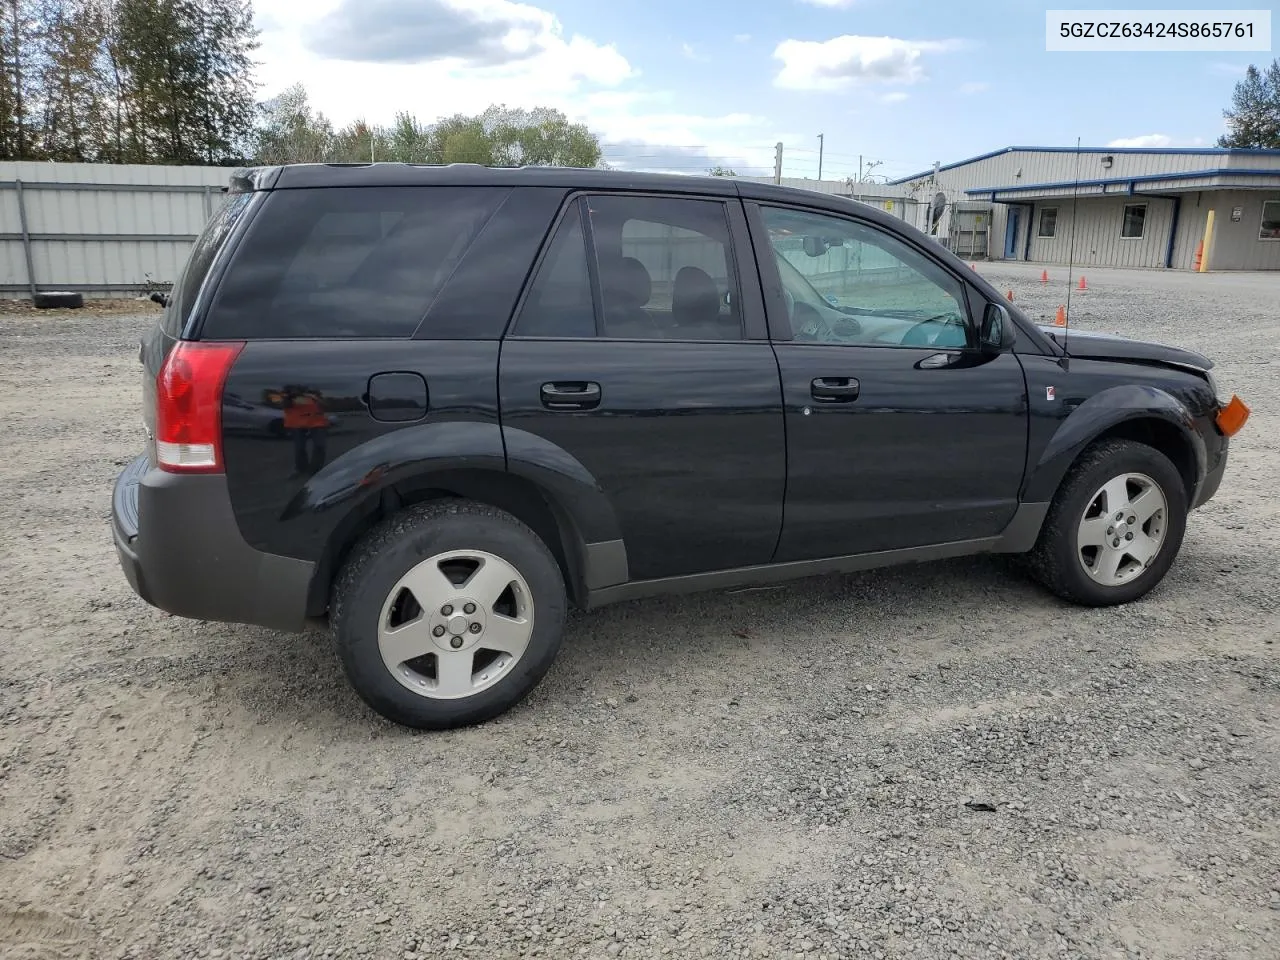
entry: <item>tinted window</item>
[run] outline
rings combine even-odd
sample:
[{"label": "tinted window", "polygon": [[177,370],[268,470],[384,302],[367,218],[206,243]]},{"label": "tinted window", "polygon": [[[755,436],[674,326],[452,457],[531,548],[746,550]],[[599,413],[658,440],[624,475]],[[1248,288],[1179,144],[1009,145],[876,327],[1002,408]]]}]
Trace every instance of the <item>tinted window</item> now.
[{"label": "tinted window", "polygon": [[931,259],[885,231],[855,221],[794,210],[765,208],[762,213],[785,293],[785,308],[795,340],[852,345],[962,347],[971,343],[971,332],[962,284]]},{"label": "tinted window", "polygon": [[739,294],[726,210],[722,202],[649,197],[595,196],[587,200],[599,274],[604,335],[612,337],[714,340],[740,338]]},{"label": "tinted window", "polygon": [[1121,237],[1128,239],[1138,239],[1143,237],[1147,207],[1145,204],[1129,204],[1124,206]]},{"label": "tinted window", "polygon": [[575,204],[561,222],[551,246],[538,271],[516,326],[517,335],[536,337],[585,338],[595,336],[595,319],[584,237],[579,209]]},{"label": "tinted window", "polygon": [[205,336],[242,339],[407,337],[415,330],[430,304],[507,192],[500,189],[433,187],[339,188],[274,191],[256,216],[219,289],[203,331]]},{"label": "tinted window", "polygon": [[250,202],[252,195],[248,193],[237,193],[226,196],[210,218],[190,252],[181,275],[174,285],[169,305],[162,318],[162,327],[170,336],[177,337],[182,329],[215,257],[243,212]]}]

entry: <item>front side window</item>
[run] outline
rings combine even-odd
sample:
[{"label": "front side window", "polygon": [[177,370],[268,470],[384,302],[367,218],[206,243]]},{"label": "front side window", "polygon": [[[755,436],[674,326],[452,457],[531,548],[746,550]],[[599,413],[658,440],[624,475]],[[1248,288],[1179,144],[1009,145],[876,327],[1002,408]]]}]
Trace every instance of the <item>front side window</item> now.
[{"label": "front side window", "polygon": [[1038,237],[1042,239],[1050,239],[1056,237],[1056,224],[1058,209],[1057,207],[1046,207],[1041,209],[1039,222]]},{"label": "front side window", "polygon": [[1123,209],[1123,215],[1121,237],[1125,239],[1140,239],[1144,236],[1145,220],[1147,209],[1147,204],[1126,204]]},{"label": "front side window", "polygon": [[972,342],[963,284],[935,262],[885,231],[858,222],[804,211],[765,207],[761,212],[784,289],[785,308],[795,340],[839,344],[897,347],[966,347]]},{"label": "front side window", "polygon": [[1280,240],[1280,200],[1268,200],[1263,203],[1259,235],[1259,240]]}]

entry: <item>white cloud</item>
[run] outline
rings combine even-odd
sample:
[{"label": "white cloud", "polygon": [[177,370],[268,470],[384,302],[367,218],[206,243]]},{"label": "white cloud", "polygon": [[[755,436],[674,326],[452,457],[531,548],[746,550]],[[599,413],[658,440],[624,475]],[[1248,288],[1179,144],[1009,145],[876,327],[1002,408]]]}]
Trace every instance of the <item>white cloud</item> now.
[{"label": "white cloud", "polygon": [[954,49],[958,41],[912,41],[898,38],[843,35],[821,42],[790,39],[781,41],[773,55],[784,64],[775,79],[776,86],[799,90],[832,90],[858,83],[912,84],[926,76],[921,61],[924,54]]},{"label": "white cloud", "polygon": [[959,88],[959,92],[964,95],[972,95],[987,91],[992,87],[990,83],[983,81],[970,81],[962,84]]},{"label": "white cloud", "polygon": [[1206,145],[1204,139],[1199,137],[1188,139],[1178,139],[1165,134],[1155,133],[1111,140],[1105,145],[1116,148],[1157,148],[1194,147]]},{"label": "white cloud", "polygon": [[[372,122],[389,122],[397,111],[407,110],[426,122],[454,112],[475,113],[496,102],[518,107],[549,105],[575,115],[585,93],[621,86],[639,75],[616,46],[566,32],[554,15],[537,7],[500,0],[480,0],[463,8],[460,0],[419,0],[412,5],[386,0],[257,0],[262,45],[257,53],[261,97],[266,98],[299,81],[307,88],[314,106],[340,125],[362,117]],[[360,36],[343,37],[344,29]]]},{"label": "white cloud", "polygon": [[858,0],[800,0],[800,2],[815,6],[830,8],[847,8],[858,2]]},{"label": "white cloud", "polygon": [[1209,65],[1208,70],[1212,73],[1217,75],[1238,78],[1243,77],[1247,70],[1248,65],[1241,63],[1216,62]]},{"label": "white cloud", "polygon": [[909,94],[903,91],[894,91],[885,94],[881,97],[881,101],[887,104],[898,103],[903,102],[909,99]]}]

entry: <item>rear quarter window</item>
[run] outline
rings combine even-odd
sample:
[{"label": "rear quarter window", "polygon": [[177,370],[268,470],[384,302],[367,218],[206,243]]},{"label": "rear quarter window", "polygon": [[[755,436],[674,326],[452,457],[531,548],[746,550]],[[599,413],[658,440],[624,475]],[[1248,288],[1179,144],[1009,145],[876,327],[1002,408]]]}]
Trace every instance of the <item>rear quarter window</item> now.
[{"label": "rear quarter window", "polygon": [[246,232],[205,319],[202,336],[215,339],[312,339],[401,338],[411,336],[433,300],[507,194],[505,189],[441,187],[354,187],[273,191]]},{"label": "rear quarter window", "polygon": [[248,193],[229,194],[213,213],[189,253],[181,274],[175,283],[169,301],[160,322],[165,333],[174,339],[180,336],[214,260],[251,201],[252,195]]}]

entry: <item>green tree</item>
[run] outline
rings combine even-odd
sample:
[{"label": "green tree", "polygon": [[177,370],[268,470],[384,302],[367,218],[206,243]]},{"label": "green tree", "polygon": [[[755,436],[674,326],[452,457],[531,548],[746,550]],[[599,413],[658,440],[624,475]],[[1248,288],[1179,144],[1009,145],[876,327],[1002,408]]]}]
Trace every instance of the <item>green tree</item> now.
[{"label": "green tree", "polygon": [[731,168],[721,165],[712,166],[708,171],[708,175],[716,177],[737,177],[738,173]]},{"label": "green tree", "polygon": [[100,68],[101,51],[106,40],[106,21],[101,5],[94,0],[45,0],[41,13],[42,31],[40,50],[38,89],[39,104],[37,152],[44,158],[60,161],[81,162],[99,160],[109,148],[111,87],[107,76]]},{"label": "green tree", "polygon": [[1219,147],[1280,149],[1280,59],[1276,59],[1263,72],[1250,64],[1244,78],[1236,84],[1232,98],[1232,108],[1224,111],[1230,132],[1219,139]]},{"label": "green tree", "polygon": [[35,72],[32,64],[38,57],[37,49],[40,36],[40,27],[33,0],[0,0],[0,72],[0,159],[34,159],[32,101],[36,98]]},{"label": "green tree", "polygon": [[323,114],[312,110],[306,90],[301,84],[295,84],[261,106],[253,154],[257,162],[269,165],[306,162],[322,162],[330,159],[333,153],[335,136],[330,122]]},{"label": "green tree", "polygon": [[494,164],[500,166],[541,166],[596,167],[603,158],[598,138],[583,124],[570,123],[563,113],[555,109],[542,107],[528,110],[495,105],[489,107],[479,118],[482,129],[492,146]]}]

